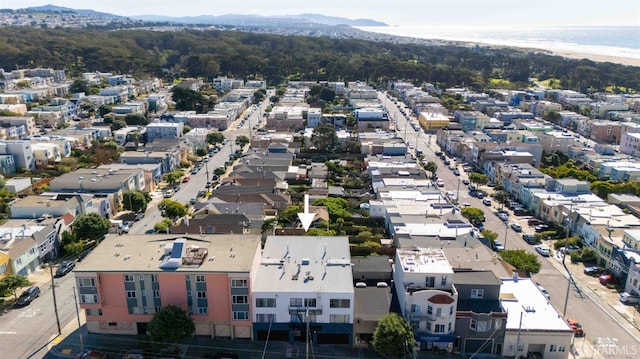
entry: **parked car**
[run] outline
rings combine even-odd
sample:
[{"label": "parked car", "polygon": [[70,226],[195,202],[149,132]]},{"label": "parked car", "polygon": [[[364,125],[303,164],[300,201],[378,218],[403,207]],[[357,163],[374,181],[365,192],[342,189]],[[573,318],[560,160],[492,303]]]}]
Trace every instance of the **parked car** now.
[{"label": "parked car", "polygon": [[506,250],[503,244],[499,241],[498,240],[494,240],[493,245],[493,249],[498,252]]},{"label": "parked car", "polygon": [[468,185],[470,184],[469,180],[465,179],[463,179],[462,182],[464,185]]},{"label": "parked car", "polygon": [[185,183],[189,182],[190,178],[189,176],[184,176],[182,180],[183,183]]},{"label": "parked car", "polygon": [[475,193],[475,197],[477,197],[479,199],[483,199],[485,196],[483,192],[477,191],[475,192],[473,193]]},{"label": "parked car", "polygon": [[460,171],[457,169],[456,169],[453,171],[454,175],[459,176],[460,176]]},{"label": "parked car", "polygon": [[197,202],[197,199],[195,198],[191,198],[190,200],[190,204],[193,205]]},{"label": "parked car", "polygon": [[[486,206],[490,206],[491,204],[491,200],[487,198],[484,198],[482,201],[482,203]],[[477,197],[480,198],[481,198],[481,197]],[[477,195],[479,196],[479,194]]]},{"label": "parked car", "polygon": [[451,162],[449,161],[451,160],[446,159],[445,161],[444,159],[444,164],[448,166],[448,164],[449,166]]},{"label": "parked car", "polygon": [[530,213],[527,209],[523,208],[515,208],[514,211],[514,215],[519,216],[525,216],[530,215]]},{"label": "parked car", "polygon": [[522,235],[523,240],[527,243],[529,244],[533,244],[536,242],[534,234],[528,234],[526,233]]},{"label": "parked car", "polygon": [[541,255],[547,257],[549,257],[551,253],[549,247],[545,245],[537,245],[536,247],[535,245],[535,250]]},{"label": "parked car", "polygon": [[592,266],[584,268],[583,272],[588,275],[591,276],[597,276],[601,274],[604,270],[604,269],[598,266]]},{"label": "parked car", "polygon": [[40,292],[40,288],[36,286],[33,286],[28,288],[21,294],[16,303],[16,305],[21,307],[24,306],[29,305],[35,298],[39,297]]},{"label": "parked car", "polygon": [[623,292],[619,294],[619,299],[621,303],[628,304],[636,304],[640,303],[640,295],[637,295],[626,292]]},{"label": "parked car", "polygon": [[166,198],[171,198],[175,193],[176,192],[172,189],[168,189],[163,192],[163,197]]},{"label": "parked car", "polygon": [[560,248],[560,252],[563,254],[569,254],[567,253],[577,252],[581,250],[581,249],[579,246],[575,245],[568,245],[570,246],[562,247]]},{"label": "parked car", "polygon": [[503,212],[499,212],[497,215],[502,221],[507,222],[509,218],[507,213]]},{"label": "parked car", "polygon": [[521,232],[522,230],[522,228],[520,224],[516,223],[512,223],[511,226],[512,229],[517,232]]},{"label": "parked car", "polygon": [[574,335],[577,337],[584,337],[585,333],[580,323],[577,321],[573,319],[567,318],[566,320],[571,329],[574,330]]},{"label": "parked car", "polygon": [[75,263],[73,262],[63,262],[56,271],[55,275],[57,276],[55,277],[61,277],[65,275],[71,271],[75,267]]},{"label": "parked car", "polygon": [[534,230],[538,233],[546,231],[549,227],[548,225],[542,224],[534,227]]},{"label": "parked car", "polygon": [[600,274],[599,280],[600,284],[605,285],[612,284],[616,281],[615,280],[612,274],[602,274],[601,276]]},{"label": "parked car", "polygon": [[443,187],[445,184],[443,180],[439,179],[438,178],[437,183],[438,187]]},{"label": "parked car", "polygon": [[210,181],[206,183],[205,187],[208,188],[212,187],[213,183],[213,182]]},{"label": "parked car", "polygon": [[528,222],[527,222],[529,226],[537,226],[543,224],[545,224],[546,223],[536,218],[533,218],[529,219]]},{"label": "parked car", "polygon": [[550,295],[548,291],[542,286],[536,283],[537,287],[548,300],[550,299]]},{"label": "parked car", "polygon": [[145,231],[145,234],[154,234],[156,233],[155,229],[149,229]]}]

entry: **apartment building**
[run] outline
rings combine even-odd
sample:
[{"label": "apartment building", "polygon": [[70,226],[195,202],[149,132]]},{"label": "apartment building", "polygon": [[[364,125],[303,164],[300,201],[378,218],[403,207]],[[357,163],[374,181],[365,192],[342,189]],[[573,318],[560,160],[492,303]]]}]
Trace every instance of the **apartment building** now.
[{"label": "apartment building", "polygon": [[397,249],[393,275],[396,294],[403,317],[410,323],[413,328],[415,338],[422,350],[430,350],[436,348],[445,349],[449,351],[453,349],[458,293],[453,283],[453,271],[443,251],[439,249],[415,247],[410,249]]},{"label": "apartment building", "polygon": [[7,116],[5,117],[0,117],[0,127],[9,127],[14,126],[18,127],[23,125],[27,136],[31,136],[40,133],[36,126],[35,119],[30,116]]},{"label": "apartment building", "polygon": [[195,334],[217,338],[251,338],[250,273],[260,254],[260,236],[240,235],[200,235],[196,238],[167,236],[150,238],[144,235],[114,236],[110,235],[74,270],[81,308],[86,313],[88,333],[144,335],[153,315],[168,305],[178,306],[188,312],[195,322]]},{"label": "apartment building", "polygon": [[180,138],[183,136],[183,132],[184,124],[180,122],[154,122],[146,125],[146,130],[147,142],[153,142],[157,138]]},{"label": "apartment building", "polygon": [[351,344],[353,340],[354,292],[348,237],[268,236],[262,254],[255,266],[256,270],[251,282],[252,298],[251,302],[254,338],[258,340],[271,340],[288,341],[299,340],[322,344]]}]

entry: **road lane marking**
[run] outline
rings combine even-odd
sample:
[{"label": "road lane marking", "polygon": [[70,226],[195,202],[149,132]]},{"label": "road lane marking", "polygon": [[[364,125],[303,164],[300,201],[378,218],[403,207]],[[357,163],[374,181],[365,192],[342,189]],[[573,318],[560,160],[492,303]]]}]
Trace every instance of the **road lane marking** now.
[{"label": "road lane marking", "polygon": [[17,334],[16,332],[0,331],[0,335],[13,335]]}]

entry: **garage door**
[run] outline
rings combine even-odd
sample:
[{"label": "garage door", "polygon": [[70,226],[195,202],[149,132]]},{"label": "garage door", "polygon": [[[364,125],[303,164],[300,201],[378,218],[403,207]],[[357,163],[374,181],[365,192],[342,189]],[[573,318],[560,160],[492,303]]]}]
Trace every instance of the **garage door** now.
[{"label": "garage door", "polygon": [[464,349],[465,353],[476,353],[491,354],[492,352],[493,340],[477,339],[465,339],[465,347]]},{"label": "garage door", "polygon": [[210,336],[212,335],[211,324],[209,323],[197,323],[195,329],[195,334],[199,336]]},{"label": "garage door", "polygon": [[234,338],[239,339],[250,339],[251,337],[251,328],[247,326],[234,326]]},{"label": "garage door", "polygon": [[231,337],[231,326],[229,325],[215,325],[215,337]]}]

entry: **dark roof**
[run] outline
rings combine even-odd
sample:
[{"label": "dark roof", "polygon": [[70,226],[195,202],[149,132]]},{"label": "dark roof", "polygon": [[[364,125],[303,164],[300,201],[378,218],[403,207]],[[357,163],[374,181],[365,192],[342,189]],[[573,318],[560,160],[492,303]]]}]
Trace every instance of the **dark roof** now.
[{"label": "dark roof", "polygon": [[352,258],[353,270],[355,272],[391,272],[391,266],[388,257],[384,256],[369,256],[362,258]]},{"label": "dark roof", "polygon": [[460,284],[470,284],[493,285],[501,285],[501,280],[491,271],[461,271],[457,272],[454,272],[453,283],[457,285]]},{"label": "dark roof", "polygon": [[371,287],[365,288],[354,288],[354,296],[355,300],[354,311],[355,309],[354,317],[364,320],[376,321],[389,313],[392,297],[389,286],[385,288]]},{"label": "dark roof", "polygon": [[187,224],[185,220],[184,220],[179,224],[170,227],[170,232],[176,234],[183,234],[187,233],[194,234],[200,233],[209,234],[216,234],[243,233],[243,229],[250,227],[251,221],[245,216],[241,214],[210,214],[202,217],[189,219]]},{"label": "dark roof", "polygon": [[436,294],[428,299],[429,302],[436,304],[450,304],[454,302],[454,300],[450,295],[440,294]]},{"label": "dark roof", "polygon": [[457,311],[471,311],[477,313],[503,312],[499,300],[473,299],[469,299],[463,300],[459,299],[457,305]]}]

